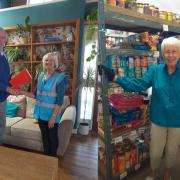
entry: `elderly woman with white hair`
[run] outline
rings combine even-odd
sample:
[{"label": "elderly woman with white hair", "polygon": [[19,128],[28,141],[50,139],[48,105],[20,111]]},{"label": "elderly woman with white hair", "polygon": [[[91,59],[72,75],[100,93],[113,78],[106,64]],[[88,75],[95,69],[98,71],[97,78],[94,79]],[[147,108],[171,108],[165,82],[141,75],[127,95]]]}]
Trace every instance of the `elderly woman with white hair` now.
[{"label": "elderly woman with white hair", "polygon": [[164,64],[154,65],[150,67],[143,77],[139,78],[133,79],[126,77],[115,76],[114,71],[102,65],[99,66],[100,73],[103,69],[109,81],[113,81],[117,83],[126,90],[132,92],[140,92],[152,87],[152,94],[150,108],[151,132],[150,153],[150,157],[151,167],[152,171],[150,176],[146,177],[146,180],[153,180],[158,179],[158,170],[164,150],[165,152],[165,164],[166,168],[164,172],[164,180],[171,180],[171,169],[175,163],[180,143],[180,59],[180,40],[174,37],[168,37],[170,38],[164,39],[161,45],[161,51],[165,62]]},{"label": "elderly woman with white hair", "polygon": [[35,97],[36,99],[36,103],[34,109],[34,116],[38,121],[39,126],[41,131],[44,151],[44,154],[52,156],[57,156],[58,140],[58,127],[61,117],[61,106],[63,102],[63,98],[65,93],[67,79],[65,74],[64,73],[60,73],[56,71],[58,67],[58,59],[55,53],[48,53],[43,56],[43,64],[44,72],[41,73],[38,79],[37,88],[34,96],[32,94],[27,92],[21,91],[21,93],[26,95],[30,97]]},{"label": "elderly woman with white hair", "polygon": [[38,79],[36,95],[36,104],[34,108],[34,117],[39,120],[38,121],[39,125],[42,135],[42,137],[44,152],[46,155],[55,156],[57,155],[58,141],[58,126],[61,116],[61,104],[62,106],[66,85],[66,77],[64,73],[60,73],[55,70],[58,68],[58,60],[55,55],[54,53],[49,53],[43,56],[43,67],[45,71],[45,72],[41,73]]}]

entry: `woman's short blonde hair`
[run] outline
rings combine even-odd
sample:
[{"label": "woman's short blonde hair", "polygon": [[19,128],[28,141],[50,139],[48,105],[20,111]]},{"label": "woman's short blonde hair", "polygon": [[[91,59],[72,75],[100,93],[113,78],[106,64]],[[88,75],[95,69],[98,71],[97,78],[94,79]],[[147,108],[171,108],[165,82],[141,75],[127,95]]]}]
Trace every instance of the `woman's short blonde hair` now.
[{"label": "woman's short blonde hair", "polygon": [[54,61],[55,67],[54,66],[55,70],[57,67],[58,69],[59,63],[58,57],[54,54],[56,53],[52,52],[50,53],[48,53],[44,55],[42,60],[43,64],[43,68],[44,67],[45,59],[46,61],[49,57],[50,58]]},{"label": "woman's short blonde hair", "polygon": [[179,49],[179,54],[180,52],[180,40],[178,38],[174,37],[171,37],[167,38],[162,41],[161,48],[162,56],[164,54],[164,50],[166,45],[174,45],[178,47]]}]

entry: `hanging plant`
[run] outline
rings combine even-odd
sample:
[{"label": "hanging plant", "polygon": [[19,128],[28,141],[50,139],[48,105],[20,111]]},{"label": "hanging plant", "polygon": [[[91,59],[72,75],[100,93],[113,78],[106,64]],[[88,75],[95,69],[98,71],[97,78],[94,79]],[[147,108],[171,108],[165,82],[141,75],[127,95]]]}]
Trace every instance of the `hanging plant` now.
[{"label": "hanging plant", "polygon": [[[87,43],[92,42],[92,41],[94,38],[97,32],[97,8],[94,8],[88,16],[87,14],[86,20],[87,22],[87,26],[85,34],[85,40]],[[97,51],[96,42],[93,42],[91,49],[91,53],[90,54],[87,58],[86,61],[88,61],[88,62],[94,59],[97,54]]]},{"label": "hanging plant", "polygon": [[97,8],[96,8],[92,9],[92,10],[89,15],[88,14],[86,18],[87,26],[87,27],[85,35],[85,40],[88,42],[92,41],[92,40],[94,37],[97,31],[97,25],[96,27],[97,22],[96,24],[97,20]]}]

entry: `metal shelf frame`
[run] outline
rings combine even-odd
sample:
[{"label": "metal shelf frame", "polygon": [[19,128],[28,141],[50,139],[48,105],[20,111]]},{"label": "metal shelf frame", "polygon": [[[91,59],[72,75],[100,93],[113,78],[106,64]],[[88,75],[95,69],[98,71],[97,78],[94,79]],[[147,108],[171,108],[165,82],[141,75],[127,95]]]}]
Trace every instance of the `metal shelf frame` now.
[{"label": "metal shelf frame", "polygon": [[[105,76],[104,71],[101,78],[101,84],[100,84],[102,92],[102,96],[103,112],[103,116],[105,132],[104,134],[105,140],[105,145],[106,163],[106,175],[105,179],[107,180],[111,180],[112,178],[112,153],[111,138],[110,131],[111,127],[110,123],[109,116],[108,99],[108,82],[106,77]],[[98,22],[99,20],[98,27],[98,33],[99,51],[99,56],[100,64],[106,64],[106,45],[105,26],[104,8],[104,4],[103,0],[99,0],[98,3]]]},{"label": "metal shelf frame", "polygon": [[[125,54],[123,53],[131,54],[133,51],[113,50],[106,50],[106,36],[105,29],[109,28],[110,29],[119,30],[138,33],[146,31],[153,32],[151,33],[163,32],[164,27],[162,26],[167,25],[168,27],[170,35],[176,35],[180,34],[180,24],[175,23],[171,23],[161,19],[134,12],[131,10],[110,6],[104,4],[104,0],[98,0],[98,31],[99,53],[99,64],[107,65],[106,58],[107,54]],[[105,178],[107,180],[113,180],[112,171],[112,139],[110,130],[111,130],[110,118],[110,114],[108,104],[108,90],[109,86],[108,81],[103,71],[102,73],[100,85],[102,96],[103,119],[104,125],[104,133],[105,153],[106,157]],[[152,55],[151,52],[144,52],[140,55]],[[135,50],[135,54],[139,54],[139,51]]]}]

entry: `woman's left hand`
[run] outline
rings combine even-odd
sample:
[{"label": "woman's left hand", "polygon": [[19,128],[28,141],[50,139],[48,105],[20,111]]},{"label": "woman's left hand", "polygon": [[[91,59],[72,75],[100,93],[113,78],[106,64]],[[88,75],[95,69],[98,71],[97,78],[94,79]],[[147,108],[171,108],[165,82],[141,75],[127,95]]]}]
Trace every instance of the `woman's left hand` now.
[{"label": "woman's left hand", "polygon": [[53,128],[54,127],[55,119],[54,117],[51,117],[48,123],[48,127],[51,128]]}]

